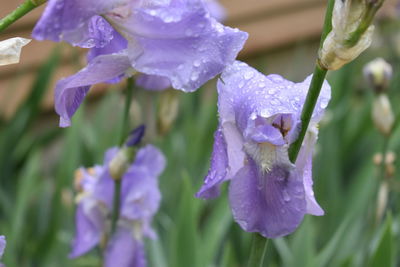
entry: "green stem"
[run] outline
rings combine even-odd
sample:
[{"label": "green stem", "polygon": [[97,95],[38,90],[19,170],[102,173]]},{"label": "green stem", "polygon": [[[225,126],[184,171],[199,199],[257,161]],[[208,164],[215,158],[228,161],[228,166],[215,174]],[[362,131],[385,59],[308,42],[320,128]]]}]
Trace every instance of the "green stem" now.
[{"label": "green stem", "polygon": [[[312,79],[301,114],[301,129],[297,140],[290,146],[289,151],[289,158],[293,164],[296,160],[298,155],[307,131],[308,127],[310,121],[322,87],[325,78],[327,73],[326,69],[320,66],[321,65],[317,62]],[[320,46],[321,48],[324,41],[327,36],[332,29],[332,14],[335,0],[329,0],[326,12],[325,17],[324,25],[321,37]]]},{"label": "green stem", "polygon": [[268,239],[267,239],[260,235],[256,233],[254,235],[253,233],[253,238],[251,252],[248,264],[247,266],[250,267],[262,267],[263,265],[266,252],[268,243]]},{"label": "green stem", "polygon": [[47,1],[47,0],[27,0],[19,6],[13,11],[0,20],[0,32],[4,31],[6,28],[25,15],[34,9]]},{"label": "green stem", "polygon": [[324,21],[324,25],[321,36],[320,43],[320,47],[321,49],[326,38],[332,29],[332,20],[333,10],[335,2],[334,0],[329,0],[327,7],[327,8]]},{"label": "green stem", "polygon": [[289,151],[289,158],[293,164],[296,160],[306,134],[308,126],[310,121],[321,90],[324,81],[327,73],[327,70],[319,66],[317,63],[316,65],[310,86],[301,114],[301,129],[298,137],[296,141],[290,146]]},{"label": "green stem", "polygon": [[111,228],[111,233],[114,233],[116,229],[118,219],[119,219],[120,202],[121,194],[121,180],[115,180],[114,187],[113,207],[112,221]]},{"label": "green stem", "polygon": [[119,145],[122,146],[127,136],[126,136],[130,128],[129,119],[129,115],[132,99],[134,85],[134,81],[132,77],[127,80],[127,85],[125,101],[123,116],[122,124],[119,141]]},{"label": "green stem", "polygon": [[[133,92],[134,82],[133,78],[129,78],[126,90],[125,104],[124,108],[121,133],[119,140],[119,145],[123,147],[126,136],[130,126],[129,123],[129,114]],[[115,180],[114,186],[113,209],[111,225],[111,233],[115,232],[120,213],[121,189],[121,180]]]}]

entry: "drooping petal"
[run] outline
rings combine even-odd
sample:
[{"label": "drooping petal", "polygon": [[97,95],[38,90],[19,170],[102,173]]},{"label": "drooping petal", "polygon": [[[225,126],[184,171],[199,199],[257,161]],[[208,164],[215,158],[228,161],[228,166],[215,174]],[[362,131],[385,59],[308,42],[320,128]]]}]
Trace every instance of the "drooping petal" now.
[{"label": "drooping petal", "polygon": [[136,85],[137,85],[145,89],[155,91],[159,91],[164,90],[172,86],[168,78],[161,76],[155,75],[151,75],[141,74],[136,80]]},{"label": "drooping petal", "polygon": [[312,186],[313,186],[312,173],[312,164],[313,150],[317,140],[318,130],[313,123],[309,127],[309,129],[304,140],[298,156],[296,162],[296,168],[298,172],[303,174],[303,179],[306,196],[307,209],[307,213],[317,216],[321,216],[324,215],[324,210],[320,207],[315,198]]},{"label": "drooping petal", "polygon": [[218,128],[214,135],[214,143],[213,150],[211,158],[210,168],[202,186],[196,196],[200,198],[214,198],[220,195],[220,184],[227,180],[228,158],[226,143],[223,134],[222,129]]},{"label": "drooping petal", "polygon": [[28,44],[31,40],[19,37],[14,37],[16,38],[12,38],[2,41],[0,41],[0,66],[18,63],[19,61],[22,47]]},{"label": "drooping petal", "polygon": [[[34,28],[32,35],[36,40],[51,40],[56,42],[63,41],[69,42],[73,45],[77,45],[88,48],[95,47],[101,47],[107,44],[112,38],[111,32],[112,28],[104,19],[96,15],[101,15],[119,6],[125,5],[130,0],[103,0],[99,1],[91,0],[50,0],[42,16]],[[90,20],[95,17],[93,21]]]},{"label": "drooping petal", "polygon": [[286,235],[294,231],[298,226],[302,220],[306,211],[306,205],[304,188],[302,178],[296,172],[293,167],[282,165],[275,165],[270,172],[262,173],[253,161],[249,159],[248,163],[242,168],[232,180],[230,185],[229,196],[233,217],[244,230],[250,232],[258,232],[262,235],[268,238],[274,238]]},{"label": "drooping petal", "polygon": [[1,235],[0,236],[0,258],[1,258],[4,252],[6,245],[6,241],[5,236]]},{"label": "drooping petal", "polygon": [[144,247],[143,243],[135,238],[130,230],[124,227],[118,227],[117,231],[113,236],[107,247],[105,254],[105,267],[145,267],[147,264]]},{"label": "drooping petal", "polygon": [[72,250],[69,256],[72,258],[78,257],[86,253],[96,246],[99,243],[104,230],[104,216],[96,206],[88,207],[83,204],[79,204],[76,211],[75,224],[76,229],[75,233],[75,237],[72,243]]},{"label": "drooping petal", "polygon": [[68,127],[71,123],[71,118],[78,108],[86,95],[91,85],[98,83],[107,81],[123,74],[126,70],[130,68],[130,64],[128,58],[125,53],[117,53],[119,54],[114,54],[99,56],[94,59],[83,69],[77,73],[64,79],[59,81],[56,86],[55,97],[55,105],[56,111],[60,116],[60,127]]},{"label": "drooping petal", "polygon": [[306,196],[307,209],[307,213],[313,215],[317,216],[321,216],[324,215],[324,211],[317,202],[315,198],[313,190],[312,169],[312,158],[310,157],[307,162],[307,164],[303,172],[304,185]]},{"label": "drooping petal", "polygon": [[247,38],[247,34],[243,32],[223,26],[214,19],[210,17],[201,1],[161,1],[151,7],[144,5],[133,8],[132,15],[123,19],[109,15],[115,26],[129,41],[128,48],[132,63],[135,69],[146,74],[163,76],[168,78],[175,89],[186,91],[193,91],[218,74],[229,64],[233,62]]}]

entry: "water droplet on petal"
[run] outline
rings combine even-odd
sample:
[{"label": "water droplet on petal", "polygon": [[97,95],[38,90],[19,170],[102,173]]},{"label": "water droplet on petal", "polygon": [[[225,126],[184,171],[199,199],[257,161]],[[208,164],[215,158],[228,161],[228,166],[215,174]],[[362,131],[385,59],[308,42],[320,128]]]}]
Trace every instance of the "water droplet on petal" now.
[{"label": "water droplet on petal", "polygon": [[247,80],[251,79],[254,75],[254,72],[252,71],[248,71],[244,74],[244,78]]},{"label": "water droplet on petal", "polygon": [[291,198],[286,190],[283,190],[283,198],[285,202],[289,202],[291,199]]}]

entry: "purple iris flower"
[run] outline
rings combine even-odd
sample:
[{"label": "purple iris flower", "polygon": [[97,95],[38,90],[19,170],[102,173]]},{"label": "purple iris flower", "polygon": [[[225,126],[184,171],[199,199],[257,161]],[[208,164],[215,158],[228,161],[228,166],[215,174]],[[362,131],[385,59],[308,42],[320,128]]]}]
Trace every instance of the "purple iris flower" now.
[{"label": "purple iris flower", "polygon": [[61,117],[60,126],[64,127],[70,125],[70,119],[87,93],[91,85],[102,82],[116,81],[122,77],[131,75],[135,71],[150,75],[156,75],[168,78],[173,88],[189,92],[193,91],[212,78],[221,73],[225,66],[232,63],[243,46],[247,37],[247,33],[224,26],[211,17],[203,1],[199,0],[155,0],[145,1],[123,0],[50,0],[46,9],[33,31],[33,37],[39,40],[67,41],[74,45],[93,49],[89,53],[89,65],[76,74],[62,80],[57,84],[55,100],[56,110]]},{"label": "purple iris flower", "polygon": [[323,211],[315,200],[312,188],[312,157],[313,147],[317,138],[317,124],[321,118],[330,99],[330,86],[325,82],[298,158],[295,164],[291,163],[288,157],[288,146],[296,140],[299,131],[301,110],[311,81],[311,77],[300,83],[294,83],[284,79],[278,75],[272,75],[266,76],[245,64],[237,61],[233,65],[226,68],[218,82],[218,106],[220,118],[218,128],[215,134],[215,141],[211,161],[211,166],[204,183],[197,195],[202,198],[210,198],[218,196],[221,183],[230,179],[229,196],[233,217],[246,232],[258,232],[265,237],[274,238],[289,234],[297,228],[306,213],[316,215],[323,215]]},{"label": "purple iris flower", "polygon": [[[121,193],[120,217],[117,223],[116,232],[111,236],[105,250],[104,259],[105,266],[137,267],[146,266],[146,261],[143,241],[143,237],[155,238],[155,234],[151,227],[152,218],[158,209],[161,197],[158,187],[158,178],[165,166],[165,159],[162,153],[154,146],[148,145],[137,152],[135,161],[128,169],[122,178]],[[77,176],[77,186],[81,192],[77,198],[78,204],[76,214],[76,234],[72,244],[72,251],[70,256],[74,258],[83,255],[100,243],[110,227],[110,217],[112,213],[114,182],[109,173],[108,165],[118,152],[118,148],[112,148],[107,151],[103,165],[88,169],[79,169]]]}]

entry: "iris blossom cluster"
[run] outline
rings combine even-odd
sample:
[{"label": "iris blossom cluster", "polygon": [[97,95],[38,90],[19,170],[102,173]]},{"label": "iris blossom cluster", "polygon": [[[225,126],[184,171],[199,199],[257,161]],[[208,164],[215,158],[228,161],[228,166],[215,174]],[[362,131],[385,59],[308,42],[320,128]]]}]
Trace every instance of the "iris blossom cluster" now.
[{"label": "iris blossom cluster", "polygon": [[218,196],[220,185],[230,179],[229,197],[231,207],[234,218],[245,231],[252,232],[258,232],[265,237],[274,238],[289,234],[297,228],[306,213],[314,215],[323,215],[323,211],[314,198],[312,187],[312,157],[313,147],[317,138],[317,124],[321,118],[330,98],[330,88],[326,81],[323,85],[321,94],[311,120],[306,138],[300,151],[298,159],[294,164],[290,162],[288,155],[288,147],[296,140],[300,127],[300,116],[312,76],[300,83],[294,83],[285,79],[278,75],[272,75],[266,76],[245,64],[237,61],[233,65],[226,68],[218,82],[218,96],[219,126],[215,134],[215,140],[210,169],[204,183],[197,196],[203,198],[212,198]]},{"label": "iris blossom cluster", "polygon": [[50,0],[41,18],[35,27],[33,33],[33,37],[39,40],[65,41],[77,46],[91,49],[88,53],[88,65],[77,73],[58,82],[56,86],[55,99],[56,110],[60,117],[60,126],[65,127],[70,125],[72,117],[88,92],[91,85],[102,82],[116,83],[125,76],[129,76],[136,72],[163,77],[169,81],[173,88],[188,92],[193,91],[212,78],[221,73],[226,66],[234,61],[238,53],[242,48],[247,37],[246,33],[222,25],[209,14],[212,7],[213,1],[192,0],[149,0],[145,1],[127,0]]},{"label": "iris blossom cluster", "polygon": [[[121,191],[120,214],[115,233],[109,236],[113,203],[114,181],[110,176],[109,165],[118,152],[118,148],[111,148],[106,153],[103,165],[87,169],[78,169],[76,177],[76,186],[79,192],[77,199],[76,222],[76,234],[72,244],[72,251],[70,256],[74,258],[85,254],[97,245],[104,247],[104,266],[132,266],[139,267],[146,266],[146,261],[143,241],[143,237],[155,238],[155,234],[151,227],[151,219],[158,210],[161,197],[158,187],[158,177],[165,167],[165,159],[162,153],[154,146],[148,145],[137,151],[135,160],[127,170],[122,178]],[[105,239],[110,240],[104,245]]]},{"label": "iris blossom cluster", "polygon": [[[222,183],[231,179],[229,193],[230,203],[234,218],[245,231],[258,232],[266,237],[273,238],[289,234],[297,228],[306,213],[321,216],[324,212],[315,200],[312,187],[312,155],[318,132],[317,126],[330,99],[330,87],[325,81],[297,160],[293,163],[289,160],[288,148],[297,139],[301,126],[300,114],[310,85],[311,77],[300,83],[290,82],[278,75],[265,76],[247,65],[235,60],[247,37],[246,33],[224,26],[218,22],[226,16],[216,0],[50,0],[44,13],[33,32],[35,38],[41,40],[65,41],[77,46],[90,49],[87,56],[88,65],[77,73],[58,82],[55,94],[55,103],[61,126],[69,126],[73,115],[83,100],[91,85],[102,82],[115,83],[128,76],[138,73],[137,85],[153,90],[162,90],[170,86],[186,92],[194,91],[211,78],[222,73],[218,83],[218,95],[219,126],[215,134],[215,140],[210,169],[197,196],[203,198],[217,197]],[[157,187],[157,177],[164,167],[164,158],[155,148],[149,146],[139,151],[135,162],[122,179],[121,215],[116,232],[107,245],[105,256],[107,267],[114,261],[114,266],[141,266],[145,263],[142,236],[154,236],[149,222],[157,209],[160,197]],[[79,197],[77,215],[77,232],[71,256],[75,257],[81,255],[100,243],[109,226],[114,184],[107,166],[116,150],[109,150],[104,165],[79,172],[79,186],[82,192]]]}]

